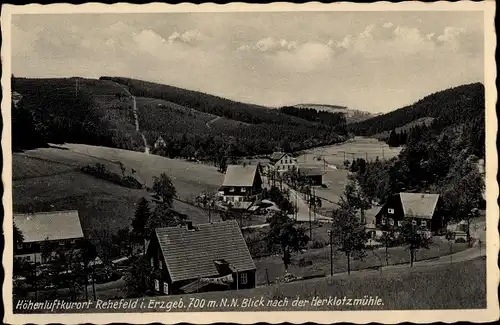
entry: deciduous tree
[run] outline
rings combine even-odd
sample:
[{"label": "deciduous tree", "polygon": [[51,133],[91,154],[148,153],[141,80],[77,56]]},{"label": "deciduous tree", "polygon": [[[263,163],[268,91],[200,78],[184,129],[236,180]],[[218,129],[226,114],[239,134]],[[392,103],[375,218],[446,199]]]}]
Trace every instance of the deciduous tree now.
[{"label": "deciduous tree", "polygon": [[337,246],[339,250],[345,254],[347,261],[347,270],[350,275],[351,269],[351,258],[355,253],[358,256],[363,256],[366,241],[368,237],[364,227],[359,221],[356,215],[355,210],[352,206],[350,206],[343,200],[338,208],[333,211],[333,215],[331,228],[332,244]]},{"label": "deciduous tree", "polygon": [[270,251],[276,251],[278,248],[283,254],[283,260],[285,268],[285,272],[287,272],[291,257],[291,252],[297,252],[305,248],[309,240],[309,239],[304,228],[295,225],[294,221],[281,211],[273,215],[270,221],[270,228],[267,239],[268,245]]},{"label": "deciduous tree", "polygon": [[161,200],[163,204],[170,208],[172,207],[174,198],[176,197],[177,193],[176,189],[173,184],[171,178],[164,173],[161,173],[159,177],[153,177],[153,190],[156,194]]}]

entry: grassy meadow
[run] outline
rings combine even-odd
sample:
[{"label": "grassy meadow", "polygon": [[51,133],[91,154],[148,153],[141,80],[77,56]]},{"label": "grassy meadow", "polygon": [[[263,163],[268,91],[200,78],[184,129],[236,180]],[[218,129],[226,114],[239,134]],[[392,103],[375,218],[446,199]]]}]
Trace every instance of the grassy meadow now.
[{"label": "grassy meadow", "polygon": [[[480,258],[459,263],[434,265],[417,265],[413,267],[388,269],[381,273],[377,271],[366,271],[353,273],[349,275],[344,274],[328,278],[321,278],[261,287],[253,289],[235,291],[211,292],[196,294],[155,297],[155,301],[174,302],[182,298],[186,304],[193,298],[197,298],[219,302],[222,298],[226,298],[230,301],[235,297],[241,302],[243,298],[249,298],[269,300],[288,300],[288,306],[282,307],[268,307],[248,308],[244,311],[289,311],[308,310],[312,311],[345,310],[416,310],[457,309],[475,309],[486,308],[486,264],[484,259]],[[322,299],[331,297],[344,298],[362,298],[366,296],[381,298],[383,305],[379,306],[349,306],[345,305],[313,307],[309,305],[302,307],[291,306],[291,301],[297,298],[310,300],[315,297]],[[205,308],[204,311],[242,311],[241,307],[218,308]],[[99,299],[105,299],[112,298],[118,294],[120,290],[112,290],[107,293],[99,293]],[[109,310],[106,312],[138,312],[134,309]],[[172,312],[199,311],[195,309],[174,309]],[[148,312],[166,312],[159,308],[147,309]],[[74,312],[100,312],[95,309],[87,309]]]},{"label": "grassy meadow", "polygon": [[[152,186],[152,177],[165,172],[171,177],[181,199],[190,199],[204,190],[212,190],[217,188],[223,177],[215,169],[205,165],[190,163],[131,151],[71,144],[67,144],[66,149],[54,148],[42,148],[13,154],[13,204],[14,212],[25,212],[31,209],[35,211],[45,211],[71,209],[77,209],[80,214],[82,225],[85,235],[90,235],[94,230],[107,229],[112,232],[131,223],[135,209],[135,205],[141,197],[149,198],[150,194],[144,189],[130,189],[86,174],[80,171],[80,167],[88,164],[103,163],[110,172],[121,173],[118,162],[122,162],[126,168],[126,174],[130,174],[132,168],[136,170],[135,177],[148,186]],[[206,222],[209,218],[203,210],[183,202],[175,201],[174,208],[178,211],[189,215],[195,223]]]}]

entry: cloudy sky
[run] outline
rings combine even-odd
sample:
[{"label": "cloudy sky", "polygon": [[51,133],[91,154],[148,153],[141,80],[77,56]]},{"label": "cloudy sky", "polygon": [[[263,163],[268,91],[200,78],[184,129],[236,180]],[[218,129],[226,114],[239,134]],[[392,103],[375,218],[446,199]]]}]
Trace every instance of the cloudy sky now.
[{"label": "cloudy sky", "polygon": [[333,104],[374,112],[385,112],[411,103],[430,93],[453,86],[484,80],[483,12],[291,12],[285,13],[255,12],[251,13],[194,13],[78,15],[13,15],[12,20],[12,71],[16,76],[33,77],[64,77],[77,76],[97,78],[104,75],[123,76],[159,82],[214,94],[232,99],[270,106],[310,103]]}]

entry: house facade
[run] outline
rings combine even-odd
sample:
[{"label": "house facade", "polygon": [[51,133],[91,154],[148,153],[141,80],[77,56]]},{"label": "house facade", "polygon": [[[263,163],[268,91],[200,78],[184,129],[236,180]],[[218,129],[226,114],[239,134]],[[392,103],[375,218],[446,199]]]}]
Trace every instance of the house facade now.
[{"label": "house facade", "polygon": [[313,186],[321,186],[323,183],[323,178],[322,180],[323,173],[320,168],[312,167],[300,167],[298,170],[299,177],[304,180],[307,184],[309,184]]},{"label": "house facade", "polygon": [[259,169],[257,165],[229,165],[227,168],[224,180],[219,192],[219,196],[221,196],[223,201],[227,203],[231,202],[232,203],[251,202],[255,201],[262,191],[262,180]]},{"label": "house facade", "polygon": [[282,152],[274,152],[270,157],[269,165],[268,166],[268,170],[270,171],[272,170],[281,173],[292,170],[293,168],[297,169],[298,167],[297,159],[296,158],[291,156],[290,154]]},{"label": "house facade", "polygon": [[194,225],[190,222],[181,227],[157,228],[152,237],[146,255],[153,271],[149,282],[152,290],[159,295],[169,295],[199,292],[246,289],[255,287],[255,276],[256,268],[240,229],[235,220]]},{"label": "house facade", "polygon": [[444,227],[443,215],[441,211],[442,201],[439,194],[419,193],[399,193],[389,197],[376,216],[376,224],[377,228],[383,228],[392,227],[396,229],[400,228],[403,224],[403,222],[407,221],[427,232],[434,232]]},{"label": "house facade", "polygon": [[162,137],[160,135],[156,141],[155,141],[154,145],[154,149],[158,149],[167,147],[166,146],[166,143]]},{"label": "house facade", "polygon": [[42,259],[41,249],[44,242],[48,242],[64,249],[69,249],[76,246],[84,237],[78,212],[79,211],[73,210],[67,211],[43,212],[38,213],[14,214],[13,221],[23,235],[23,242],[14,245],[14,258],[24,259],[31,262],[38,262],[45,263]]}]

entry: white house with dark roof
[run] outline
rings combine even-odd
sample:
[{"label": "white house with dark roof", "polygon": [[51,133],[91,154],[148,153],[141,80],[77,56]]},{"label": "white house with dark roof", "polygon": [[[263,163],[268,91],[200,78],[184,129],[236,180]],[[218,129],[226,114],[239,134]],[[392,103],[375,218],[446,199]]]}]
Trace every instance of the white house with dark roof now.
[{"label": "white house with dark roof", "polygon": [[223,201],[232,203],[239,202],[253,202],[262,191],[262,181],[258,165],[229,165],[227,168],[222,186],[219,190],[219,194],[223,199]]},{"label": "white house with dark roof", "polygon": [[162,228],[158,228],[153,235],[147,250],[147,255],[150,265],[153,270],[150,283],[151,287],[157,294],[164,295],[249,288],[255,288],[255,276],[256,268],[244,238],[236,220],[194,225],[188,221],[185,226]]},{"label": "white house with dark roof", "polygon": [[278,172],[281,173],[291,170],[295,167],[297,170],[298,166],[298,163],[296,158],[291,156],[290,154],[282,152],[274,152],[270,157],[269,166],[268,170],[273,170]]},{"label": "white house with dark roof", "polygon": [[439,194],[421,193],[406,193],[402,192],[391,196],[382,207],[376,217],[376,225],[379,226],[401,227],[404,221],[408,221],[413,224],[429,231],[435,231],[444,227],[443,219],[443,215],[441,211],[442,201]]},{"label": "white house with dark roof", "polygon": [[23,236],[23,244],[17,244],[14,248],[14,256],[17,258],[24,258],[33,261],[36,257],[37,261],[41,261],[41,244],[46,241],[57,244],[64,248],[70,247],[75,244],[80,240],[84,238],[79,216],[78,211],[73,210],[67,211],[41,212],[36,213],[14,214],[13,219],[14,223],[21,232]]}]

